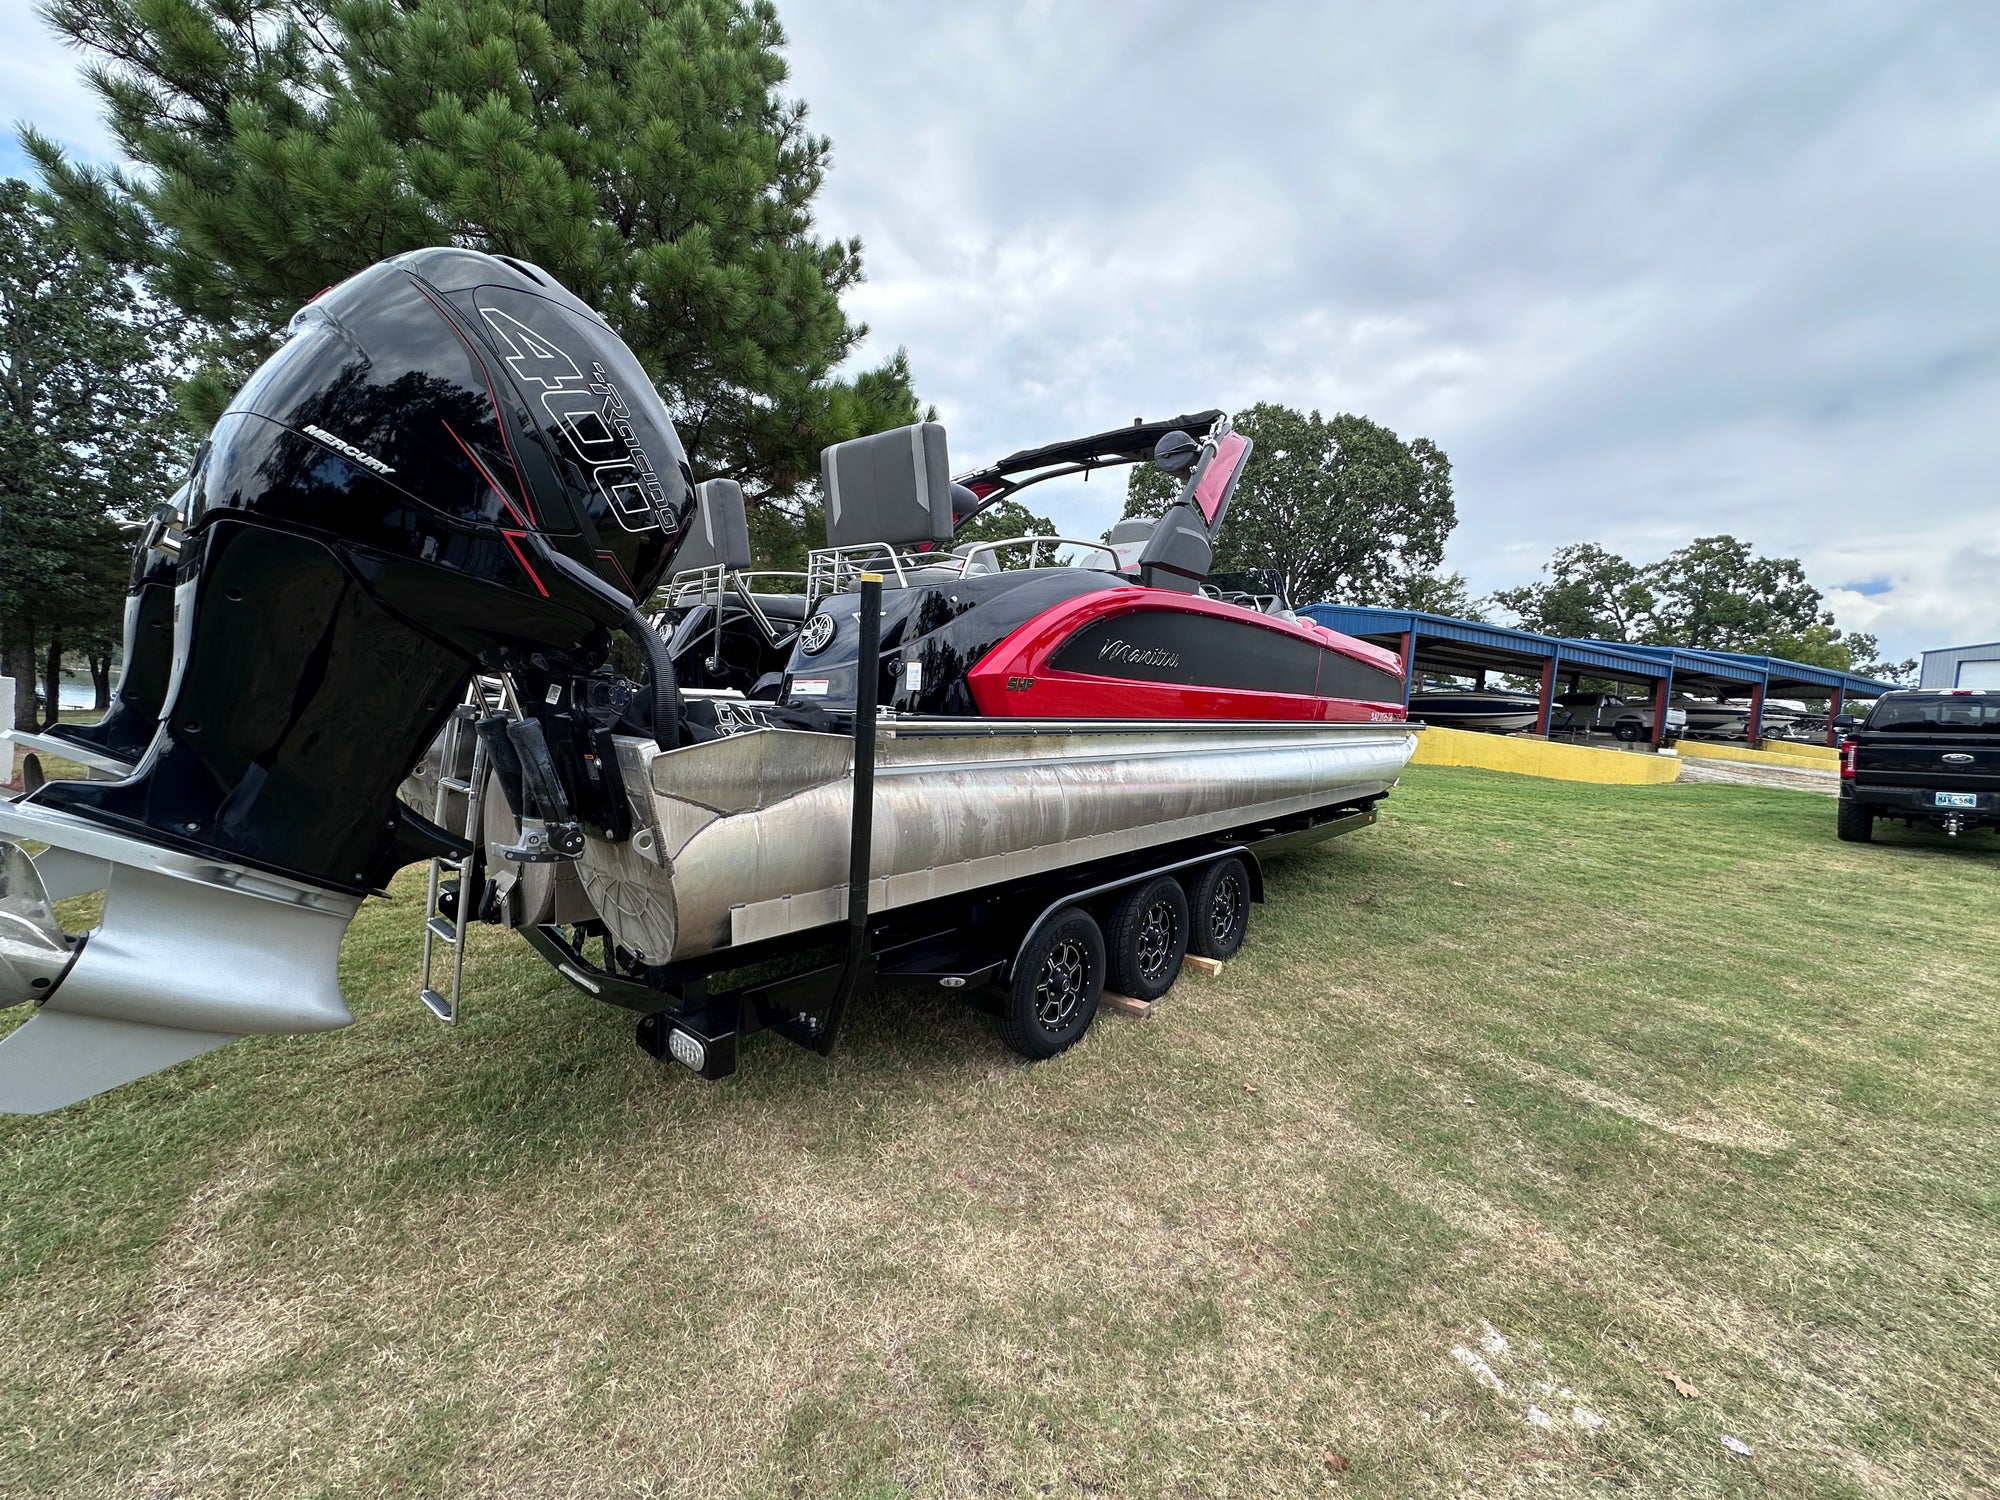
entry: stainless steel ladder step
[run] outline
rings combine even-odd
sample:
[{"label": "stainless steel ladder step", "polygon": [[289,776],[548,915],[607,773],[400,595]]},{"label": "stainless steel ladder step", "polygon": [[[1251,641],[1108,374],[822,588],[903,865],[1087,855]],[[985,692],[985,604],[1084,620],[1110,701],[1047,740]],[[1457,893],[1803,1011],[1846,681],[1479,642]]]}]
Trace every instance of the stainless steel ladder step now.
[{"label": "stainless steel ladder step", "polygon": [[[502,704],[512,708],[512,691],[503,680],[474,677],[463,702],[454,710],[444,732],[432,822],[463,835],[472,848],[464,857],[442,856],[431,860],[427,888],[420,1001],[443,1023],[455,1024],[460,1014],[467,929],[481,902],[483,863],[483,817],[486,783],[490,770],[483,741],[477,733],[478,721]],[[443,942],[452,950],[448,994],[433,984],[436,944]],[[450,801],[454,794],[465,797],[462,827],[452,828]],[[464,753],[466,732],[472,733],[469,770],[465,777],[455,775]],[[440,900],[447,888],[455,890],[451,917],[440,911]],[[446,874],[457,876],[455,887],[446,887]]]}]

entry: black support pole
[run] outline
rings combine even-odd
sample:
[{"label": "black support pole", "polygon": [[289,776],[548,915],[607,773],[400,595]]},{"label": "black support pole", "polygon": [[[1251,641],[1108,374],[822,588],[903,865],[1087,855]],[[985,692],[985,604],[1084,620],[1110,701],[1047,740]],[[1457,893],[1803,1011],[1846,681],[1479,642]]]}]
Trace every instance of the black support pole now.
[{"label": "black support pole", "polygon": [[831,1053],[851,997],[871,965],[868,949],[869,884],[871,879],[873,791],[876,751],[876,722],[880,672],[881,576],[863,573],[861,582],[854,732],[853,798],[850,837],[848,927],[845,961],[815,1047],[823,1054]]}]

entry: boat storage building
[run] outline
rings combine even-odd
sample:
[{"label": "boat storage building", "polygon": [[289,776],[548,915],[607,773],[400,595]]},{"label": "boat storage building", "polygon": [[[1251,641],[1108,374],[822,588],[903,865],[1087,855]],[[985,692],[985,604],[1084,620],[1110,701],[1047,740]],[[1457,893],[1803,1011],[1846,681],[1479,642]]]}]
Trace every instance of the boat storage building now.
[{"label": "boat storage building", "polygon": [[2000,689],[2000,641],[1985,644],[1938,649],[1922,653],[1919,684],[1921,688],[1963,688]]}]

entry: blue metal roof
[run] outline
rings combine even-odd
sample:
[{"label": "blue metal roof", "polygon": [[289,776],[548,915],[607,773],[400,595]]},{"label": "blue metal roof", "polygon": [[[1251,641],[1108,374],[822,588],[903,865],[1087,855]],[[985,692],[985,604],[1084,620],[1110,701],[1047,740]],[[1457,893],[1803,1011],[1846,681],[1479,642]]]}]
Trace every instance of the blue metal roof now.
[{"label": "blue metal roof", "polygon": [[1777,684],[1834,688],[1858,697],[1873,697],[1896,686],[1857,674],[1774,658],[1737,653],[1553,637],[1514,628],[1404,609],[1322,603],[1305,606],[1299,613],[1343,634],[1364,637],[1403,636],[1451,641],[1503,655],[1555,659],[1570,667],[1593,668],[1620,680],[1655,681],[1670,672],[1677,678],[1747,690]]},{"label": "blue metal roof", "polygon": [[1843,670],[1796,662],[1786,659],[1732,652],[1714,651],[1699,653],[1706,656],[1760,666],[1770,681],[1841,689],[1843,693],[1861,697],[1873,697],[1896,689],[1898,685]]},{"label": "blue metal roof", "polygon": [[[1753,687],[1765,684],[1768,674],[1748,658],[1734,658],[1723,654],[1676,647],[1620,643],[1620,649],[1669,667],[1676,677],[1707,678]],[[1592,644],[1585,642],[1565,640],[1564,646]]]},{"label": "blue metal roof", "polygon": [[[1563,640],[1523,630],[1416,611],[1369,606],[1352,606],[1323,603],[1306,606],[1298,612],[1341,633],[1357,636],[1398,636],[1411,633],[1421,638],[1450,640],[1501,653],[1546,659],[1556,658],[1568,665],[1594,669],[1623,680],[1656,681],[1665,674],[1660,657],[1622,643]],[[1727,675],[1747,682],[1756,680],[1729,669]],[[1691,670],[1713,672],[1712,666],[1690,666]]]}]

